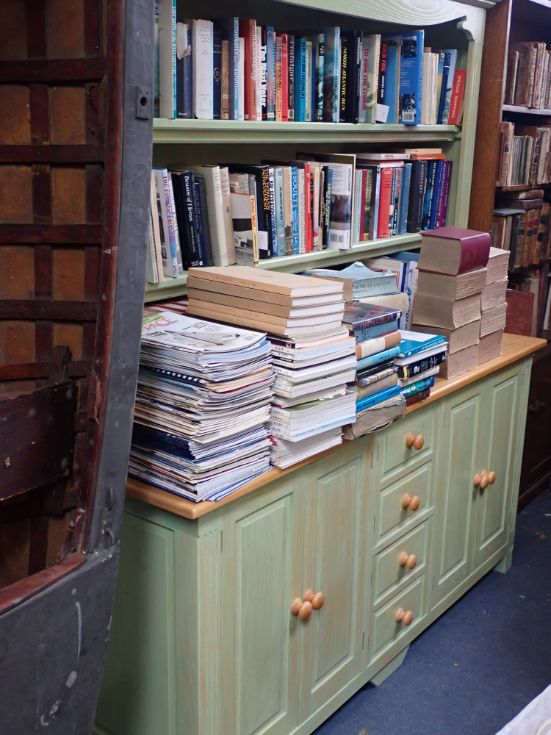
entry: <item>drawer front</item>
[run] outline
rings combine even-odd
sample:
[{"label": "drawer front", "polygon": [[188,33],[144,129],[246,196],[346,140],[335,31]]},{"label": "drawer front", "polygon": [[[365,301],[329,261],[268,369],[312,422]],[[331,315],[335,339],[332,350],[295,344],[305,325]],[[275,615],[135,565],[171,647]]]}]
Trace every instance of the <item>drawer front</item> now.
[{"label": "drawer front", "polygon": [[375,526],[376,537],[378,541],[390,541],[393,535],[401,535],[414,526],[418,524],[421,516],[426,516],[427,511],[432,511],[432,462],[428,462],[393,484],[383,489],[378,495],[378,511]]},{"label": "drawer front", "polygon": [[429,519],[402,537],[396,542],[376,556],[374,566],[374,605],[378,606],[390,597],[398,593],[406,586],[425,571],[429,552],[429,535],[431,520]]},{"label": "drawer front", "polygon": [[[426,576],[424,573],[414,582],[375,613],[373,619],[372,654],[372,660],[382,655],[405,638],[411,639],[426,614],[425,603],[426,596],[425,592]],[[401,623],[396,618],[400,610],[405,615]],[[407,614],[412,614],[412,619],[409,625],[407,623]]]},{"label": "drawer front", "polygon": [[[394,423],[378,437],[378,463],[381,468],[381,483],[385,485],[397,478],[397,477],[423,463],[432,457],[434,444],[435,424],[437,413],[436,408],[430,406],[415,412],[401,420]],[[410,445],[413,439],[414,444]]]}]

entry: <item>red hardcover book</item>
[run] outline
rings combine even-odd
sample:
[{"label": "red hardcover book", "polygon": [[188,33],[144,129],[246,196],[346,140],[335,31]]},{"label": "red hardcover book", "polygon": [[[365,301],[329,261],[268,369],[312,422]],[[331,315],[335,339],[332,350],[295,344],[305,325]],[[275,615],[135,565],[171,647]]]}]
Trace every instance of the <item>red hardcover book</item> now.
[{"label": "red hardcover book", "polygon": [[282,39],[280,34],[277,34],[275,41],[275,118],[276,122],[282,122]]},{"label": "red hardcover book", "polygon": [[288,35],[282,32],[281,37],[281,99],[282,121],[288,121],[289,118],[288,113],[289,108],[288,91]]},{"label": "red hardcover book", "polygon": [[256,120],[257,116],[256,91],[256,80],[253,73],[253,63],[255,51],[257,47],[256,28],[256,19],[241,19],[239,25],[240,36],[244,38],[245,53],[244,66],[244,91],[245,89],[244,114],[245,120]]},{"label": "red hardcover book", "polygon": [[456,70],[454,76],[450,104],[450,109],[448,119],[448,125],[460,125],[462,121],[463,111],[463,105],[466,77],[466,70]]},{"label": "red hardcover book", "polygon": [[506,292],[507,310],[505,331],[508,333],[529,336],[531,335],[532,313],[534,306],[534,293],[527,291],[521,291],[509,289]]},{"label": "red hardcover book", "polygon": [[360,242],[368,239],[365,232],[365,219],[364,215],[365,207],[366,196],[367,180],[368,171],[365,169],[361,169],[361,190],[359,212],[359,219],[360,225],[359,238]]},{"label": "red hardcover book", "polygon": [[485,232],[455,227],[443,227],[423,232],[423,239],[418,269],[454,275],[458,275],[470,271],[485,267],[488,261],[491,244],[491,237],[489,233]]},{"label": "red hardcover book", "polygon": [[377,235],[378,239],[390,237],[389,218],[392,190],[393,172],[393,168],[389,168],[381,167],[380,180],[380,193]]}]

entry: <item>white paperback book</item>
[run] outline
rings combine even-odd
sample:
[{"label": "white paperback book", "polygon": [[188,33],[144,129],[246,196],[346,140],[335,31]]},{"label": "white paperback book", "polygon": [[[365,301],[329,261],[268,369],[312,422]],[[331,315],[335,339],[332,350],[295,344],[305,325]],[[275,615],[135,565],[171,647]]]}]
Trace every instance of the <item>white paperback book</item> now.
[{"label": "white paperback book", "polygon": [[193,114],[196,119],[213,119],[213,22],[209,20],[193,19],[193,36],[192,40],[193,54]]}]

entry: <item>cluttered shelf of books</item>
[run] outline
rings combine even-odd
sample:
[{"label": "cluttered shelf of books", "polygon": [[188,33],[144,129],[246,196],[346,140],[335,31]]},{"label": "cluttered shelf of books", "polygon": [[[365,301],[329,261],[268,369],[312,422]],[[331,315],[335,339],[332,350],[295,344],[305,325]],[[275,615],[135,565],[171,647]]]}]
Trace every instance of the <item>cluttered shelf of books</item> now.
[{"label": "cluttered shelf of books", "polygon": [[191,268],[188,279],[188,299],[145,308],[130,475],[193,501],[220,499],[274,467],[285,468],[332,447],[388,425],[404,415],[406,407],[427,398],[437,376],[452,378],[500,355],[505,320],[508,252],[490,247],[490,234],[445,226],[424,233],[421,253],[404,252],[394,257],[350,265],[343,269],[316,269],[303,275],[285,274],[242,266]]}]

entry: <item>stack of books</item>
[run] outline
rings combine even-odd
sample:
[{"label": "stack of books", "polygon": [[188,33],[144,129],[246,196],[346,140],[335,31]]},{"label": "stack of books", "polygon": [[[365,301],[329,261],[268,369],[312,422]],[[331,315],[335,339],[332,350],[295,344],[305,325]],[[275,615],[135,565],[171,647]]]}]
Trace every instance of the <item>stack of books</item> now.
[{"label": "stack of books", "polygon": [[345,306],[344,322],[355,341],[356,366],[355,383],[357,392],[356,409],[356,425],[347,428],[346,438],[354,438],[382,427],[404,415],[405,403],[402,397],[394,359],[399,354],[400,332],[398,328],[400,311],[357,301],[350,301]]},{"label": "stack of books", "polygon": [[491,247],[486,272],[486,284],[481,293],[481,315],[478,360],[479,364],[486,362],[501,355],[503,332],[505,328],[507,311],[506,294],[508,281],[507,274],[509,259],[509,254],[505,251]]},{"label": "stack of books", "polygon": [[505,91],[505,104],[540,109],[549,109],[551,105],[551,53],[545,41],[517,41],[509,45],[507,69],[507,79]]},{"label": "stack of books", "polygon": [[344,307],[343,285],[340,281],[309,278],[303,276],[264,271],[244,266],[235,267],[190,269],[188,283],[189,313],[265,331],[272,345],[275,377],[272,400],[271,431],[273,444],[272,463],[279,467],[286,467],[342,442],[342,427],[355,421],[355,391],[346,385],[354,381],[355,367],[354,341],[342,323]]},{"label": "stack of books", "polygon": [[264,333],[227,326],[189,317],[175,309],[146,309],[144,317],[133,436],[129,465],[129,473],[144,481],[194,501],[219,499],[269,470],[271,445],[268,429],[274,376],[271,364],[271,346]]},{"label": "stack of books", "polygon": [[401,337],[398,354],[394,360],[397,370],[398,383],[407,406],[414,404],[429,397],[431,389],[442,366],[447,361],[447,341],[444,335],[407,331],[400,331]]},{"label": "stack of books", "polygon": [[425,233],[420,254],[418,282],[413,309],[413,329],[422,332],[433,332],[445,336],[449,344],[448,360],[442,365],[441,375],[449,379],[478,366],[478,345],[481,331],[481,292],[486,285],[487,273],[486,268],[489,256],[491,241],[488,233],[452,227],[445,227]]}]

